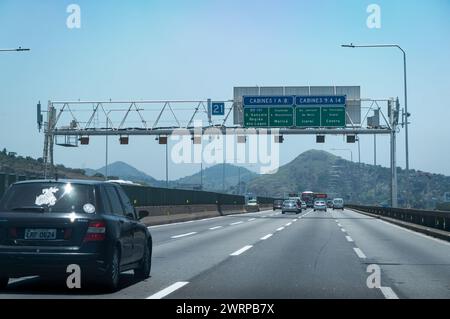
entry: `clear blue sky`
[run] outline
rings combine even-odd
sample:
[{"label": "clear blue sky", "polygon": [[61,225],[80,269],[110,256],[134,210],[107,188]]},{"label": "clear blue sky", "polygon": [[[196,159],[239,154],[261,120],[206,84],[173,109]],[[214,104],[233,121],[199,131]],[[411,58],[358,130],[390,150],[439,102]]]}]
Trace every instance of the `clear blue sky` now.
[{"label": "clear blue sky", "polygon": [[[413,115],[410,130],[410,164],[412,168],[450,175],[450,129],[448,125],[450,114],[450,2],[446,0],[422,1],[255,1],[211,1],[99,1],[77,0],[68,1],[0,0],[0,48],[23,46],[33,49],[27,53],[0,53],[0,147],[34,157],[42,157],[43,135],[38,133],[35,122],[35,105],[37,101],[77,99],[215,99],[231,99],[233,86],[258,85],[361,85],[363,97],[403,97],[401,52],[394,49],[342,49],[340,43],[398,43],[408,52],[409,109]],[[162,162],[164,158],[163,148],[150,139],[140,138],[125,148],[111,142],[110,161],[123,160],[158,178],[164,178]],[[55,160],[68,166],[98,168],[104,164],[104,138],[93,141],[89,147],[71,150],[56,148]],[[313,136],[288,137],[281,150],[282,165],[308,149],[348,148],[341,137],[330,137],[324,146],[315,145]],[[370,29],[366,27],[367,7],[371,2],[381,6],[381,29]],[[81,29],[68,29],[66,8],[71,2],[81,6]],[[372,163],[372,137],[361,137],[362,161]],[[171,165],[171,179],[186,175],[199,168],[192,165]],[[388,165],[388,138],[381,138],[378,146],[379,164]],[[404,134],[400,132],[398,146],[400,166],[404,166]],[[351,147],[356,158],[357,145]],[[336,153],[347,158],[347,153]]]}]

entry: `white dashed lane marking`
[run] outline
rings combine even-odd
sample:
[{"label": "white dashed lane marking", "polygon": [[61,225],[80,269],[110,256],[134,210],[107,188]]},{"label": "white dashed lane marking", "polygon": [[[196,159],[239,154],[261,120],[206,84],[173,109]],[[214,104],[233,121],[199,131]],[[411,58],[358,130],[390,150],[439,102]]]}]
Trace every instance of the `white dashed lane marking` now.
[{"label": "white dashed lane marking", "polygon": [[245,246],[242,248],[230,254],[232,256],[237,256],[241,254],[254,246],[250,245],[246,245],[248,246]]},{"label": "white dashed lane marking", "polygon": [[170,237],[173,239],[175,239],[183,237],[190,236],[198,233],[196,232],[189,232],[191,233],[187,233],[174,236]]},{"label": "white dashed lane marking", "polygon": [[267,235],[263,236],[265,237],[260,238],[260,240],[265,240],[271,237],[272,235],[273,234],[269,234]]},{"label": "white dashed lane marking", "polygon": [[231,225],[235,225],[243,223],[242,221],[238,221],[240,222],[236,222],[229,224]]},{"label": "white dashed lane marking", "polygon": [[170,286],[146,298],[149,299],[161,299],[175,291],[188,284],[190,282],[176,282]]},{"label": "white dashed lane marking", "polygon": [[353,249],[359,258],[364,259],[366,258],[366,255],[358,248],[353,248]]}]

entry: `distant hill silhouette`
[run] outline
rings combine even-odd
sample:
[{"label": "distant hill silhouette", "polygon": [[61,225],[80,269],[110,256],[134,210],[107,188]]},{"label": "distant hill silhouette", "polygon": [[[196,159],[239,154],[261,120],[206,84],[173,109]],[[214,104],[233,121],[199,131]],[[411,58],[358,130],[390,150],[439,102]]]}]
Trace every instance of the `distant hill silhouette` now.
[{"label": "distant hill silhouette", "polygon": [[[108,176],[111,177],[118,178],[123,180],[127,180],[152,186],[162,186],[163,182],[159,181],[151,176],[150,176],[145,173],[126,163],[121,161],[117,161],[108,165]],[[106,166],[101,168],[96,170],[89,169],[85,171],[89,175],[100,174],[104,176],[106,173]]]},{"label": "distant hill silhouette", "polygon": [[[267,192],[275,196],[281,196],[289,192],[301,192],[306,190],[329,193],[333,196],[345,198],[347,202],[366,204],[385,205],[390,205],[390,168],[365,164],[360,165],[324,151],[311,150],[301,154],[291,162],[279,168],[278,172],[274,174],[261,175],[251,180],[248,186],[248,190],[257,194],[263,194]],[[450,191],[450,177],[439,174],[432,174],[414,170],[410,170],[409,189],[407,187],[407,181],[405,171],[397,167],[399,196],[399,205],[405,204],[406,189],[410,192],[410,203],[411,207],[434,209],[437,202],[440,202],[444,193]]]},{"label": "distant hill silhouette", "polygon": [[[225,167],[225,191],[231,193],[239,193],[238,183],[241,182],[240,189],[240,193],[244,193],[248,182],[259,175],[243,167],[236,166],[231,164],[217,164],[203,170],[203,190],[216,191],[223,192],[223,173]],[[194,173],[195,174],[181,178],[175,181],[171,182],[175,187],[199,187],[201,184],[201,172]]]}]

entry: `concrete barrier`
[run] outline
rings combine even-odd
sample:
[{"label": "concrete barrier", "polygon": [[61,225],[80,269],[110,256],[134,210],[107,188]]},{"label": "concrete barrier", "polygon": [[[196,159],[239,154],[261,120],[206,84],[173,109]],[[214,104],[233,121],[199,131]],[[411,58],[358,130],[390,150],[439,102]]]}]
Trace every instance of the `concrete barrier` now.
[{"label": "concrete barrier", "polygon": [[[149,217],[144,218],[142,222],[148,226],[174,223],[222,216],[234,214],[241,214],[246,212],[244,205],[174,205],[170,206],[148,206],[136,207],[136,211],[145,210],[149,212]],[[272,205],[260,205],[260,210],[272,209]]]}]

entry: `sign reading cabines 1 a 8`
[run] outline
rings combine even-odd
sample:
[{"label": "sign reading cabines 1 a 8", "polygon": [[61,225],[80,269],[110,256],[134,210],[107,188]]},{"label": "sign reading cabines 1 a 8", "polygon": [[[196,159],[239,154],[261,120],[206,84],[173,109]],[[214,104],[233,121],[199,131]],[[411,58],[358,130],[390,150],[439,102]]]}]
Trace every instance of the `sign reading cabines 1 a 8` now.
[{"label": "sign reading cabines 1 a 8", "polygon": [[244,127],[292,127],[294,124],[294,112],[293,108],[294,100],[293,96],[243,96],[244,116]]},{"label": "sign reading cabines 1 a 8", "polygon": [[296,96],[296,127],[345,127],[346,123],[346,114],[345,110],[346,98],[345,96]]}]

